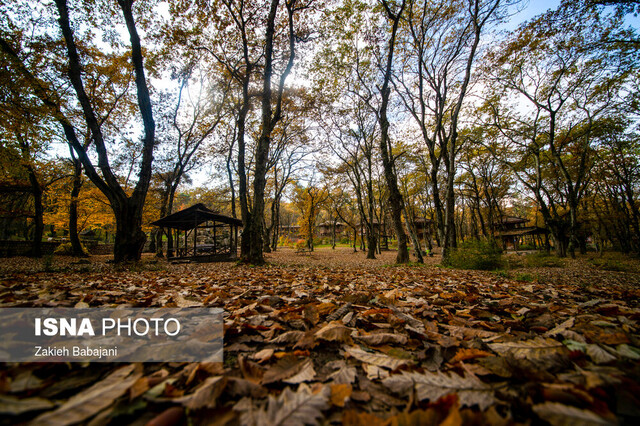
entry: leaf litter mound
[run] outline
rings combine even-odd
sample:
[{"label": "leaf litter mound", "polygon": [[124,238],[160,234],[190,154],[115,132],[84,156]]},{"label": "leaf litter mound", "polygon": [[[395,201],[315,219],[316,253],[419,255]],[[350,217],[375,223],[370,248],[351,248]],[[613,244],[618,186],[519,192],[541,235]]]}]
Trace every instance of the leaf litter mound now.
[{"label": "leaf litter mound", "polygon": [[524,424],[543,421],[553,424],[599,424],[637,423],[640,416],[640,343],[637,324],[640,317],[640,287],[637,275],[573,268],[567,277],[563,268],[544,270],[544,281],[519,282],[491,273],[443,269],[430,266],[392,266],[393,252],[384,253],[378,261],[366,262],[362,253],[322,251],[301,257],[285,250],[267,257],[272,263],[262,268],[229,264],[176,265],[153,261],[128,267],[106,266],[101,258],[91,264],[57,263],[59,270],[44,270],[37,261],[23,259],[7,260],[0,269],[0,304],[7,306],[209,306],[225,308],[224,363],[64,364],[30,363],[2,365],[0,372],[0,417],[5,425],[26,422],[37,424],[239,424],[258,425],[349,424],[353,425],[450,424]]}]

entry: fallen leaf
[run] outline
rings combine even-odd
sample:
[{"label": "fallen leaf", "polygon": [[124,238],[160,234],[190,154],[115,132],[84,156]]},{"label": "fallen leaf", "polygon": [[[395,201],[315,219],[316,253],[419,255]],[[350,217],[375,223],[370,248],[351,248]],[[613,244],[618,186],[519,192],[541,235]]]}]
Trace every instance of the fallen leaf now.
[{"label": "fallen leaf", "polygon": [[328,324],[317,331],[314,335],[316,339],[334,342],[345,343],[351,343],[351,337],[352,329],[345,326],[340,322]]},{"label": "fallen leaf", "polygon": [[270,348],[268,348],[260,351],[256,353],[252,356],[253,359],[260,363],[262,363],[268,361],[274,354],[274,349]]},{"label": "fallen leaf", "polygon": [[589,357],[597,364],[602,364],[611,362],[616,360],[617,358],[599,346],[595,344],[586,344],[586,352]]},{"label": "fallen leaf", "polygon": [[455,364],[456,362],[485,357],[493,355],[487,352],[478,349],[468,348],[470,349],[462,348],[457,351],[455,355],[449,362],[451,364]]},{"label": "fallen leaf", "polygon": [[277,397],[269,395],[266,407],[256,409],[251,400],[242,400],[234,406],[234,410],[241,412],[240,423],[246,425],[279,425],[300,426],[317,423],[319,419],[324,418],[322,411],[328,408],[329,390],[326,386],[321,392],[313,393],[308,386],[302,384],[295,393],[288,387]]},{"label": "fallen leaf", "polygon": [[406,344],[408,340],[407,336],[399,334],[385,333],[375,333],[377,334],[372,334],[360,336],[356,339],[368,345],[378,346],[386,344],[398,344],[402,345]]},{"label": "fallen leaf", "polygon": [[345,364],[340,367],[337,371],[328,376],[328,379],[332,379],[334,383],[339,384],[353,384],[356,378],[356,368],[349,366]]},{"label": "fallen leaf", "polygon": [[331,394],[330,398],[333,405],[340,407],[344,407],[345,403],[349,400],[353,390],[352,386],[348,384],[332,384],[330,388],[331,388]]},{"label": "fallen leaf", "polygon": [[566,348],[562,343],[550,338],[538,337],[532,340],[502,343],[490,343],[488,345],[492,350],[501,355],[510,355],[517,359],[521,359],[536,360],[554,357],[561,355],[566,355]]},{"label": "fallen leaf", "polygon": [[316,373],[313,367],[313,363],[311,359],[307,359],[303,364],[298,373],[293,376],[283,380],[282,381],[286,383],[293,384],[299,384],[299,383],[312,381],[315,377]]},{"label": "fallen leaf", "polygon": [[415,372],[409,373],[404,371],[400,374],[392,375],[382,381],[384,385],[397,394],[404,395],[414,387],[419,401],[428,400],[433,402],[444,396],[451,394],[455,394],[458,396],[461,406],[471,406],[477,404],[481,410],[484,410],[496,402],[493,387],[480,381],[477,377],[470,375],[460,376],[454,373],[434,372],[436,373],[426,372],[421,374]]},{"label": "fallen leaf", "polygon": [[383,354],[366,352],[357,347],[346,347],[345,352],[357,360],[370,364],[394,370],[401,366],[410,364],[410,361],[391,357]]},{"label": "fallen leaf", "polygon": [[88,389],[72,397],[65,403],[54,411],[45,413],[33,420],[35,424],[67,425],[81,422],[93,416],[112,404],[116,399],[124,394],[142,375],[142,371],[136,371],[136,364],[131,364],[118,369],[101,381],[92,386]]},{"label": "fallen leaf", "polygon": [[29,398],[18,398],[6,395],[0,395],[0,413],[6,415],[18,416],[24,413],[35,411],[39,411],[53,408],[56,405],[47,399],[37,397]]},{"label": "fallen leaf", "polygon": [[191,393],[178,398],[174,398],[172,402],[180,403],[185,407],[190,409],[211,408],[215,408],[217,404],[217,400],[226,386],[227,380],[224,376],[215,376],[208,378]]},{"label": "fallen leaf", "polygon": [[601,417],[591,411],[586,410],[553,402],[547,402],[542,404],[534,405],[533,410],[540,418],[554,425],[562,426],[583,425],[614,425],[617,423]]},{"label": "fallen leaf", "polygon": [[263,385],[285,380],[289,379],[301,381],[299,383],[315,376],[315,371],[313,371],[313,365],[311,359],[299,360],[296,356],[289,355],[277,361],[277,363],[266,370],[261,381]]}]

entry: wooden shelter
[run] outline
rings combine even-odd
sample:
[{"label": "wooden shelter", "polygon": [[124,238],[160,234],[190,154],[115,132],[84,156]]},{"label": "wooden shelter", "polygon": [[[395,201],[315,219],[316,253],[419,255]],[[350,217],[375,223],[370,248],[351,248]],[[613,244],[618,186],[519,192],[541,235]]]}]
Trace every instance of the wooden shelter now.
[{"label": "wooden shelter", "polygon": [[526,226],[528,219],[512,216],[504,216],[500,222],[494,225],[497,235],[501,238],[503,247],[506,251],[508,244],[511,244],[516,251],[518,250],[522,240],[531,244],[535,247],[542,246],[543,244],[542,238],[544,238],[544,244],[548,246],[548,236],[549,230],[535,226]]},{"label": "wooden shelter", "polygon": [[[327,221],[322,223],[317,226],[319,236],[324,237],[331,236],[334,225],[334,223],[330,221]],[[336,236],[342,235],[346,229],[346,224],[339,222],[335,222],[335,232]]]},{"label": "wooden shelter", "polygon": [[431,239],[431,236],[435,231],[434,227],[436,223],[432,220],[424,217],[416,217],[413,221],[414,230],[419,241],[427,241],[427,239]]},{"label": "wooden shelter", "polygon": [[238,234],[238,228],[242,226],[242,220],[220,214],[209,209],[203,203],[199,203],[153,222],[152,225],[164,228],[173,233],[174,249],[174,258],[204,262],[231,260],[237,258]]}]

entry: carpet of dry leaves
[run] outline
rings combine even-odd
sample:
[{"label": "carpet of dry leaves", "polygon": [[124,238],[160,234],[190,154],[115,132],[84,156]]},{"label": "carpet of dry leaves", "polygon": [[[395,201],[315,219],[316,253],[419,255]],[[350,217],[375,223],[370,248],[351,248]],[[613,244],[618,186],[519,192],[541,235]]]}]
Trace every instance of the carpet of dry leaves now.
[{"label": "carpet of dry leaves", "polygon": [[320,250],[308,256],[285,249],[267,256],[270,263],[265,267],[238,266],[232,263],[174,265],[148,257],[139,265],[114,266],[97,256],[86,262],[68,258],[36,260],[22,258],[0,259],[0,307],[77,306],[209,306],[225,308],[224,363],[156,363],[134,364],[29,363],[0,365],[0,422],[6,424],[146,424],[153,425],[212,424],[298,425],[307,424],[389,425],[530,424],[638,424],[640,420],[640,273],[600,271],[583,259],[565,261],[564,268],[529,268],[503,273],[452,270],[437,267],[438,258],[429,258],[426,265],[392,266],[395,252],[385,252],[376,260],[366,260],[363,253],[353,253],[348,249]]}]

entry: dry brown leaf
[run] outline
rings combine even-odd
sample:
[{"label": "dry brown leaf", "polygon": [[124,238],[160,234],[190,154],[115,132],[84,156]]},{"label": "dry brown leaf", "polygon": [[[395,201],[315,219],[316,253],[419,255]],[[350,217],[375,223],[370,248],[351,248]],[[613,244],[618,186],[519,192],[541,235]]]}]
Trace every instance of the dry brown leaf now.
[{"label": "dry brown leaf", "polygon": [[289,331],[275,337],[268,342],[270,343],[283,344],[287,344],[296,343],[304,337],[305,333],[302,331]]},{"label": "dry brown leaf", "polygon": [[359,412],[352,410],[344,412],[342,419],[342,425],[347,426],[386,426],[389,424],[387,421],[367,412]]},{"label": "dry brown leaf", "polygon": [[355,380],[357,373],[355,367],[348,366],[346,363],[336,371],[330,375],[329,375],[328,379],[332,379],[334,383],[339,384],[353,384]]},{"label": "dry brown leaf", "polygon": [[376,333],[367,335],[357,336],[357,340],[361,341],[367,345],[378,346],[386,344],[394,344],[403,345],[407,343],[408,337],[404,335],[399,334],[387,333]]},{"label": "dry brown leaf", "polygon": [[252,356],[253,359],[260,363],[262,363],[268,361],[273,356],[275,351],[271,348],[267,348],[260,351],[256,353]]},{"label": "dry brown leaf", "polygon": [[333,322],[326,325],[316,332],[314,336],[316,339],[334,342],[345,343],[351,343],[351,337],[352,329],[345,326],[340,322]]},{"label": "dry brown leaf", "polygon": [[346,347],[345,352],[354,358],[365,363],[387,368],[393,370],[401,366],[410,364],[411,362],[407,360],[401,359],[378,353],[370,353],[364,351],[358,347]]},{"label": "dry brown leaf", "polygon": [[276,398],[270,394],[266,407],[256,408],[251,400],[244,399],[234,406],[234,410],[241,412],[240,423],[244,425],[279,425],[300,426],[317,423],[323,416],[322,411],[328,408],[328,402],[330,390],[326,387],[315,393],[303,383],[295,392],[288,387]]},{"label": "dry brown leaf", "polygon": [[110,405],[119,397],[126,393],[131,386],[142,376],[142,372],[137,370],[135,364],[130,364],[116,370],[104,379],[89,388],[83,392],[72,397],[65,403],[57,409],[43,414],[34,419],[34,423],[45,425],[67,425],[81,422],[95,415]]},{"label": "dry brown leaf", "polygon": [[149,421],[145,426],[173,426],[179,424],[182,420],[184,416],[184,409],[181,407],[172,407],[167,409]]},{"label": "dry brown leaf", "polygon": [[389,376],[389,371],[372,364],[363,364],[362,367],[367,375],[367,379],[372,380],[383,379]]},{"label": "dry brown leaf", "polygon": [[216,407],[218,398],[224,389],[227,383],[227,379],[223,376],[216,376],[208,378],[191,393],[178,398],[173,399],[173,402],[179,403],[189,409],[212,408]]},{"label": "dry brown leaf", "polygon": [[332,384],[330,388],[331,388],[331,396],[330,398],[333,405],[340,407],[344,407],[345,403],[349,400],[353,390],[352,386],[348,384]]},{"label": "dry brown leaf", "polygon": [[567,349],[562,343],[550,338],[537,337],[537,338],[525,341],[521,341],[502,343],[490,343],[488,345],[492,350],[501,355],[510,355],[517,359],[543,359],[567,354]]},{"label": "dry brown leaf", "polygon": [[617,423],[599,416],[594,412],[574,407],[552,402],[544,403],[533,406],[533,411],[544,420],[554,425],[562,426],[583,425],[587,426],[616,425]]},{"label": "dry brown leaf", "polygon": [[462,348],[457,351],[455,355],[449,362],[449,363],[453,364],[457,362],[462,361],[490,356],[493,355],[487,352],[478,349],[468,348]]},{"label": "dry brown leaf", "polygon": [[401,374],[392,375],[382,381],[384,385],[397,394],[404,395],[415,386],[416,396],[419,401],[426,400],[433,402],[446,395],[452,394],[456,394],[460,402],[461,406],[471,406],[477,404],[481,410],[484,410],[496,402],[493,387],[482,382],[477,377],[470,375],[460,376],[454,373],[445,373],[441,372],[409,373],[403,370]]},{"label": "dry brown leaf", "polygon": [[39,411],[55,407],[55,404],[46,399],[37,397],[29,398],[18,398],[6,395],[0,395],[0,414],[11,416],[16,416],[33,411]]},{"label": "dry brown leaf", "polygon": [[[303,373],[302,379],[306,379],[309,374],[315,375],[315,372],[312,373],[313,367],[312,363],[310,359],[300,360],[296,357],[291,355],[288,355],[277,361],[277,363],[266,370],[262,379],[261,384],[268,384],[292,378],[300,373]],[[311,372],[309,369],[311,366]]]},{"label": "dry brown leaf", "polygon": [[137,380],[129,390],[129,399],[132,400],[143,394],[150,389],[149,380],[147,377],[142,377]]},{"label": "dry brown leaf", "polygon": [[442,417],[435,409],[431,408],[427,410],[415,410],[409,413],[402,413],[390,418],[386,424],[392,426],[411,426],[434,425],[439,425]]},{"label": "dry brown leaf", "polygon": [[464,423],[460,411],[458,402],[456,402],[451,408],[446,418],[441,422],[439,426],[460,426]]},{"label": "dry brown leaf", "polygon": [[259,365],[246,359],[247,358],[243,356],[238,356],[238,362],[239,366],[244,378],[249,381],[257,384],[261,383],[262,379],[265,374],[265,370]]},{"label": "dry brown leaf", "polygon": [[286,379],[282,380],[283,382],[291,384],[299,384],[299,383],[312,381],[315,377],[316,373],[313,367],[313,363],[311,359],[307,359],[303,364],[299,372],[292,376]]}]

